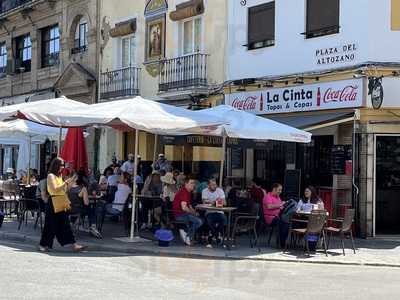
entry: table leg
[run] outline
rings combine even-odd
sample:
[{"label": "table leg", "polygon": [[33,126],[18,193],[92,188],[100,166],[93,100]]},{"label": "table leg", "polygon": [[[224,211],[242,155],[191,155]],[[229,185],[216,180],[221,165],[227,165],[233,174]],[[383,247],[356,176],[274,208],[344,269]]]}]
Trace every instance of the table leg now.
[{"label": "table leg", "polygon": [[228,214],[228,218],[227,231],[227,246],[228,250],[231,250],[232,245],[231,232],[231,213],[229,210]]}]

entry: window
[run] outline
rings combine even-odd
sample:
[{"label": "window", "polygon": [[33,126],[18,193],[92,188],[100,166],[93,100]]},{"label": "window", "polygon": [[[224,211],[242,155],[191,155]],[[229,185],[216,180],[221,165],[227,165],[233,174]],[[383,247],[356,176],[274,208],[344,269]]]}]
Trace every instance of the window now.
[{"label": "window", "polygon": [[122,38],[122,66],[123,68],[127,67],[132,66],[135,64],[135,40],[134,36],[129,36],[131,37]]},{"label": "window", "polygon": [[249,8],[248,15],[248,42],[247,46],[249,50],[251,50],[275,45],[275,1]]},{"label": "window", "polygon": [[200,52],[201,48],[202,30],[202,19],[200,18],[196,18],[191,20],[183,22],[183,53],[184,55],[189,54]]},{"label": "window", "polygon": [[306,38],[312,38],[327,35],[334,34],[339,32],[339,0],[307,0],[307,13],[306,22],[307,20],[306,29]]},{"label": "window", "polygon": [[87,51],[88,43],[88,24],[84,17],[82,18],[79,23],[76,29],[75,34],[75,38],[74,47],[72,51],[72,53],[78,53]]},{"label": "window", "polygon": [[60,41],[60,36],[59,29],[58,25],[49,27],[42,30],[42,67],[47,67],[55,65],[59,63]]},{"label": "window", "polygon": [[0,73],[2,74],[6,73],[7,67],[7,50],[6,43],[1,43],[0,46]]},{"label": "window", "polygon": [[31,69],[32,47],[31,39],[29,34],[27,35],[16,38],[16,60],[15,62],[16,70],[22,72],[29,72]]}]

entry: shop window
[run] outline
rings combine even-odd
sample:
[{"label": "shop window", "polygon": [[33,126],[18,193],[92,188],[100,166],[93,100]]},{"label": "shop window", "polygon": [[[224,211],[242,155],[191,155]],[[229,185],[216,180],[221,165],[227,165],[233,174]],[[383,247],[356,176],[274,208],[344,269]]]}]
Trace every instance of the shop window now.
[{"label": "shop window", "polygon": [[275,45],[275,1],[249,8],[248,13],[248,42],[247,46],[249,50],[251,50]]},{"label": "shop window", "polygon": [[75,31],[74,47],[72,50],[72,54],[81,53],[87,51],[88,47],[88,24],[85,18],[81,18],[81,19],[78,24]]},{"label": "shop window", "polygon": [[194,18],[194,19],[183,21],[182,26],[182,51],[184,55],[186,55],[201,52],[202,28],[202,18]]},{"label": "shop window", "polygon": [[5,42],[0,44],[0,75],[5,74],[7,71],[7,49],[6,44]]},{"label": "shop window", "polygon": [[306,19],[306,38],[313,38],[338,33],[339,31],[340,0],[307,0]]},{"label": "shop window", "polygon": [[31,70],[32,49],[32,45],[30,35],[28,34],[23,36],[16,38],[16,52],[15,63],[16,71],[19,72],[30,72]]},{"label": "shop window", "polygon": [[135,36],[131,36],[129,37],[122,38],[121,42],[122,54],[121,52],[122,62],[121,64],[123,68],[124,68],[135,65],[135,49],[136,47],[135,42]]},{"label": "shop window", "polygon": [[59,64],[60,42],[60,36],[59,29],[58,25],[49,27],[42,30],[42,67],[47,67]]}]

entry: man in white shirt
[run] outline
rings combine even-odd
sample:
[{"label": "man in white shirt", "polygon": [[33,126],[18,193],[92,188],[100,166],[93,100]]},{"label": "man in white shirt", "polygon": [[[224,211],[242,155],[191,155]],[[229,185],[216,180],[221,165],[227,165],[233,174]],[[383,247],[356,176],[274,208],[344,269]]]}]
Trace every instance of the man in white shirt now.
[{"label": "man in white shirt", "polygon": [[[134,156],[132,153],[128,155],[128,160],[124,162],[122,166],[121,165],[121,170],[122,172],[126,172],[132,176],[133,176],[134,172],[134,166],[135,168],[134,161]],[[138,154],[138,164],[140,164],[141,157]]]},{"label": "man in white shirt", "polygon": [[124,207],[125,204],[129,196],[132,192],[132,190],[128,182],[129,180],[129,174],[125,172],[120,176],[120,178],[117,191],[116,191],[114,200],[110,206],[110,204],[106,206],[106,209],[109,214],[118,215],[123,211]]},{"label": "man in white shirt", "polygon": [[[223,230],[227,223],[227,219],[225,215],[222,211],[218,212],[212,211],[206,211],[206,218],[208,225],[211,229],[212,235],[208,240],[208,244],[207,247],[211,247],[212,237],[215,237],[218,244],[220,241],[220,234],[222,234]],[[226,204],[224,191],[218,187],[215,179],[210,179],[208,182],[208,187],[202,191],[202,200],[204,204],[209,204],[213,206],[216,206],[217,201],[222,203],[225,207]]]}]

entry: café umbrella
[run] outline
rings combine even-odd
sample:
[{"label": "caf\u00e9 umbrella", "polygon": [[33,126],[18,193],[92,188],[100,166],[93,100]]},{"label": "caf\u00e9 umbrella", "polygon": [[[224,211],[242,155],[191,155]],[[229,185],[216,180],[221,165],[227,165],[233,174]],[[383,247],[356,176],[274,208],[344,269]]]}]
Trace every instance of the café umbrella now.
[{"label": "caf\u00e9 umbrella", "polygon": [[[225,121],[219,116],[203,114],[197,114],[196,112],[182,108],[145,99],[141,97],[136,97],[130,99],[114,101],[91,105],[82,109],[67,108],[63,110],[54,110],[48,107],[40,110],[33,107],[26,108],[19,111],[19,117],[24,118],[42,124],[51,126],[74,127],[84,127],[96,125],[107,126],[122,130],[131,129],[135,129],[135,166],[138,166],[138,152],[139,132],[144,131],[155,134],[166,135],[197,134],[205,134],[216,129],[218,125],[224,124]],[[130,238],[133,240],[134,236],[136,197],[136,184],[137,168],[134,168],[133,197],[132,221]]]},{"label": "caf\u00e9 umbrella", "polygon": [[[11,120],[13,121],[0,122],[0,144],[15,145],[19,145],[19,151],[17,163],[17,171],[28,169],[28,181],[30,176],[31,160],[31,150],[32,144],[43,144],[47,139],[52,140],[57,140],[59,137],[59,131],[57,128],[53,128],[24,120]],[[65,131],[63,131],[61,136],[65,136]],[[26,160],[29,163],[26,165]]]},{"label": "caf\u00e9 umbrella", "polygon": [[69,128],[67,134],[65,138],[63,147],[62,147],[60,155],[63,160],[68,164],[71,169],[76,171],[83,170],[86,174],[88,170],[88,160],[85,142],[84,133],[83,128]]},{"label": "caf\u00e9 umbrella", "polygon": [[[28,110],[32,112],[48,111],[59,112],[66,111],[71,109],[76,110],[80,110],[84,109],[88,105],[77,101],[72,100],[62,96],[62,97],[38,101],[28,102],[12,105],[0,107],[0,121],[11,120],[17,118],[27,119],[21,114],[21,110]],[[55,127],[59,127],[58,140],[58,152],[61,149],[62,123]],[[48,125],[50,124],[43,123],[41,124]]]}]

